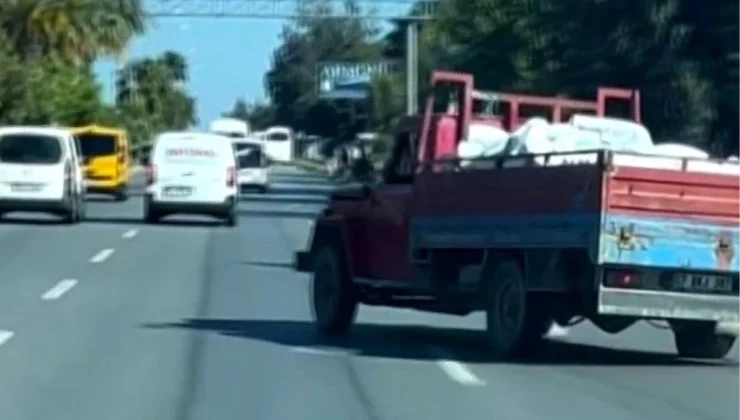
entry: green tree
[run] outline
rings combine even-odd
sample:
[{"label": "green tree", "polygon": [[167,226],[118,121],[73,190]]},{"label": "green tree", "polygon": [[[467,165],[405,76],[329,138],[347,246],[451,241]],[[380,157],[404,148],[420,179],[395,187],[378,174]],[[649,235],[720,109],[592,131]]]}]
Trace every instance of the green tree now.
[{"label": "green tree", "polygon": [[42,54],[56,54],[77,64],[91,64],[96,58],[111,54],[118,55],[124,52],[129,42],[135,36],[144,32],[145,27],[144,12],[140,0],[4,0],[0,5],[0,25],[11,38],[18,52],[25,58],[37,57]]},{"label": "green tree", "polygon": [[[337,19],[331,6],[331,2],[323,0],[304,4],[299,11],[299,17],[293,26],[285,27],[281,35],[282,43],[274,53],[272,67],[265,77],[266,89],[273,105],[276,123],[288,125],[305,132],[334,136],[338,135],[343,123],[335,123],[339,116],[337,108],[332,104],[320,101],[318,97],[317,74],[318,65],[323,61],[354,61],[377,60],[381,55],[379,46],[372,41],[377,34],[377,29],[359,17],[347,19]],[[354,12],[359,15],[359,8],[356,3],[350,1],[344,5],[346,14]]]}]

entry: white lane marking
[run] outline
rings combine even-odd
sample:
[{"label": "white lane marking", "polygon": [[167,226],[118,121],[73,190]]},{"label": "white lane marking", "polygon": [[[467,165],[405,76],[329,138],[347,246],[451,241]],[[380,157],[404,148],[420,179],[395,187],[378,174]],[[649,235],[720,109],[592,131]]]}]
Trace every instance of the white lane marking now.
[{"label": "white lane marking", "polygon": [[485,385],[485,382],[479,378],[466,366],[464,364],[454,360],[446,355],[441,349],[433,348],[432,350],[437,359],[436,362],[442,371],[447,374],[448,377],[459,384],[467,386],[481,386]]},{"label": "white lane marking", "polygon": [[103,249],[93,256],[90,260],[91,263],[100,263],[104,261],[110,257],[115,251],[114,249]]},{"label": "white lane marking", "polygon": [[15,334],[13,331],[4,330],[0,330],[0,346],[1,346],[10,340]]},{"label": "white lane marking", "polygon": [[569,331],[570,330],[566,328],[561,326],[556,323],[553,323],[546,335],[548,337],[556,338],[557,337],[563,337],[568,335]]},{"label": "white lane marking", "polygon": [[78,281],[73,279],[64,279],[58,283],[53,287],[43,294],[41,297],[44,300],[54,300],[58,299],[76,285],[77,285]]},{"label": "white lane marking", "polygon": [[131,229],[123,234],[122,237],[124,239],[128,239],[132,238],[138,234],[138,229]]}]

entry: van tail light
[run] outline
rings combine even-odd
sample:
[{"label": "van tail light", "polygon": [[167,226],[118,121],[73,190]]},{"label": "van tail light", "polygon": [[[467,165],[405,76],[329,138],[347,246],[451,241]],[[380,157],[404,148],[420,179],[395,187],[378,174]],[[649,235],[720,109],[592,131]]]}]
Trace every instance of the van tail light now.
[{"label": "van tail light", "polygon": [[157,174],[156,167],[155,165],[148,165],[146,169],[146,179],[147,185],[151,185],[155,183]]},{"label": "van tail light", "polygon": [[236,178],[236,170],[234,166],[230,166],[227,171],[227,179],[226,183],[227,187],[234,187]]},{"label": "van tail light", "polygon": [[634,272],[628,271],[612,271],[608,273],[607,278],[606,285],[610,287],[623,288],[634,288],[640,286],[640,278],[639,274]]}]

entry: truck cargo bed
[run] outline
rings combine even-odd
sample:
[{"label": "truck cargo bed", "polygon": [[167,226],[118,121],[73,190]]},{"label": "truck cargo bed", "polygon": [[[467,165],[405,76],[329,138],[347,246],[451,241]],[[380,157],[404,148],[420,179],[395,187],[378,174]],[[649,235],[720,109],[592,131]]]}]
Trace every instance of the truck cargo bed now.
[{"label": "truck cargo bed", "polygon": [[738,168],[735,164],[601,151],[484,159],[488,164],[475,164],[421,172],[416,183],[417,192],[412,202],[412,248],[486,247],[491,248],[587,248],[594,263],[634,264],[667,267],[689,267],[706,270],[737,270],[738,260],[734,255],[738,240]]}]

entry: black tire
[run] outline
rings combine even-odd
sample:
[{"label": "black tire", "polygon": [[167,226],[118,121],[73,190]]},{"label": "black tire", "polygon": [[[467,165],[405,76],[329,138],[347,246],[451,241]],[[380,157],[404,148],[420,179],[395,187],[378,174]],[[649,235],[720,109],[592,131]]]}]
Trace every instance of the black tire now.
[{"label": "black tire", "polygon": [[674,331],[674,342],[680,357],[703,359],[721,359],[725,357],[732,348],[737,338],[731,335],[718,334],[715,330],[716,324],[712,322],[706,322],[682,326]]},{"label": "black tire", "polygon": [[129,197],[128,191],[128,187],[127,185],[123,185],[114,195],[114,199],[117,201],[122,202],[127,201]]},{"label": "black tire", "polygon": [[546,310],[542,309],[544,305],[536,305],[536,296],[527,293],[525,280],[518,263],[513,260],[503,260],[499,262],[489,263],[482,273],[483,297],[486,314],[486,330],[485,335],[493,357],[501,359],[513,357],[531,355],[542,349],[545,335],[551,322]]},{"label": "black tire", "polygon": [[320,335],[337,337],[346,335],[355,320],[358,307],[358,301],[341,255],[335,247],[324,246],[315,254],[314,267],[310,288],[311,304],[312,315],[317,331]]},{"label": "black tire", "polygon": [[64,224],[77,224],[79,221],[79,199],[73,196],[65,198],[66,203],[65,205],[66,209],[62,216]]},{"label": "black tire", "polygon": [[156,209],[152,207],[151,202],[151,198],[147,197],[144,202],[144,222],[148,224],[158,224],[162,216]]},{"label": "black tire", "polygon": [[82,195],[79,199],[78,204],[78,215],[77,217],[79,222],[83,222],[87,217],[87,204],[86,200]]},{"label": "black tire", "polygon": [[224,222],[226,226],[231,227],[236,227],[238,224],[238,217],[236,214],[235,210],[232,209],[225,218]]}]

